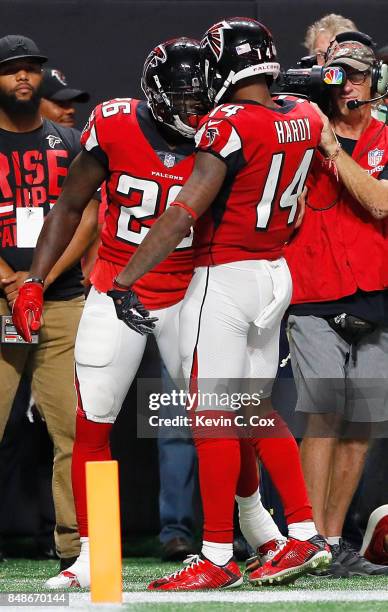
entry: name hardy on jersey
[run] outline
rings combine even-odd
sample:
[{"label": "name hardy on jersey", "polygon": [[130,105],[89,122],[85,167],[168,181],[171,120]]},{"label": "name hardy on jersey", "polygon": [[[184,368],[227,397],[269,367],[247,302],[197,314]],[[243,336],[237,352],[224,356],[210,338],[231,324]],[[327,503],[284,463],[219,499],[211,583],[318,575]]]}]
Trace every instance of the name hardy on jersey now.
[{"label": "name hardy on jersey", "polygon": [[279,144],[284,144],[289,143],[306,141],[311,140],[311,132],[309,118],[298,118],[300,119],[278,120],[274,122],[277,134]]}]

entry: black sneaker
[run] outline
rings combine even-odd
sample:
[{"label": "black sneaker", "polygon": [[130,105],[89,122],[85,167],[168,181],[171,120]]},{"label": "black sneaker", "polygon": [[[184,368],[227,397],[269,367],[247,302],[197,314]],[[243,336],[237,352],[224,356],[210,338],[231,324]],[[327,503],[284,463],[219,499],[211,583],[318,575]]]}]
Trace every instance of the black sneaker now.
[{"label": "black sneaker", "polygon": [[362,556],[341,538],[339,544],[330,546],[333,560],[328,570],[329,575],[334,578],[361,576],[365,576],[388,575],[388,567],[374,564],[370,562]]}]

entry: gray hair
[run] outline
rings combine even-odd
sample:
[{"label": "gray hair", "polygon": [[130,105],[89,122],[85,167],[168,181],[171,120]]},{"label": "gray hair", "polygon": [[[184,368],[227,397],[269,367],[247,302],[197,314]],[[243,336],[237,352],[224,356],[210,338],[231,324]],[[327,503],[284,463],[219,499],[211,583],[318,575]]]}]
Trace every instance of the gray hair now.
[{"label": "gray hair", "polygon": [[337,34],[348,31],[357,31],[358,29],[353,21],[338,14],[331,13],[331,14],[326,15],[309,26],[307,30],[304,42],[304,46],[308,49],[309,53],[314,53],[314,43],[318,34],[322,32],[326,32],[334,38]]}]

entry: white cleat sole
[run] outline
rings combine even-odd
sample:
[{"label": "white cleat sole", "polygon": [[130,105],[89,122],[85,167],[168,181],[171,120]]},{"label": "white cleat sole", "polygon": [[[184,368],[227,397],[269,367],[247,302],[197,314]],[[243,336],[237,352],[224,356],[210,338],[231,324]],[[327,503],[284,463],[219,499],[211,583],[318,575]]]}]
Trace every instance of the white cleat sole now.
[{"label": "white cleat sole", "polygon": [[65,570],[56,576],[51,578],[44,583],[44,588],[52,590],[67,590],[75,588],[85,588],[90,586],[89,581],[87,580],[82,580],[74,573],[68,570]]},{"label": "white cleat sole", "polygon": [[275,576],[271,576],[255,579],[249,578],[250,583],[255,586],[267,586],[283,584],[287,585],[293,582],[305,574],[310,570],[315,569],[324,569],[328,568],[332,559],[332,555],[326,551],[319,551],[309,560],[303,564],[280,572]]}]

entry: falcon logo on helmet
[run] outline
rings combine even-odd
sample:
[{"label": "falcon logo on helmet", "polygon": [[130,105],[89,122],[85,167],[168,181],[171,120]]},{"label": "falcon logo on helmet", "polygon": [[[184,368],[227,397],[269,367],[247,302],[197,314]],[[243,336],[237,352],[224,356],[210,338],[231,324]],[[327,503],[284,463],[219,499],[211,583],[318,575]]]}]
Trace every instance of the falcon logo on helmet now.
[{"label": "falcon logo on helmet", "polygon": [[148,59],[148,65],[151,67],[156,68],[159,63],[163,63],[166,62],[167,58],[167,54],[163,44],[160,44],[152,51]]},{"label": "falcon logo on helmet", "polygon": [[214,25],[207,31],[205,36],[202,42],[201,46],[207,45],[211,50],[215,56],[218,62],[221,59],[224,47],[224,29],[231,29],[231,27],[225,20]]},{"label": "falcon logo on helmet", "polygon": [[243,17],[234,17],[225,19],[211,27],[205,34],[201,42],[201,64],[206,83],[208,96],[211,103],[218,104],[222,101],[226,101],[232,87],[241,80],[262,75],[266,77],[268,83],[278,76],[280,67],[276,57],[276,51],[270,31],[262,24],[255,19]]}]

